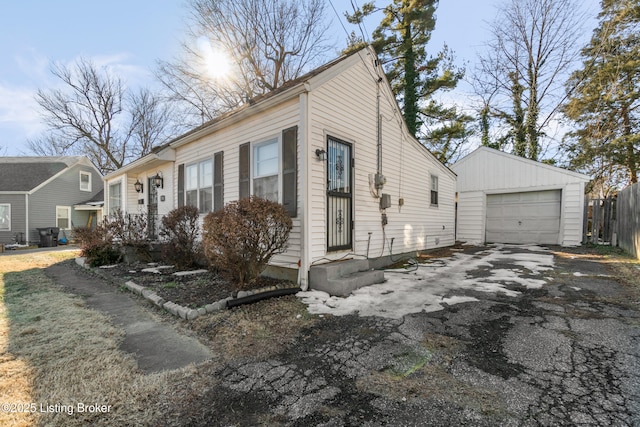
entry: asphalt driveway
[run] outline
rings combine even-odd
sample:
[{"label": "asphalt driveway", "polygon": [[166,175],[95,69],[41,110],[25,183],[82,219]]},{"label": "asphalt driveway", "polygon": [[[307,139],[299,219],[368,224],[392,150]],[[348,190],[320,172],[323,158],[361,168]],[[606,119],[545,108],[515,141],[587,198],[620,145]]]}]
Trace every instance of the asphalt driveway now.
[{"label": "asphalt driveway", "polygon": [[312,313],[323,313],[324,320],[304,331],[286,351],[266,359],[238,360],[217,371],[218,385],[198,396],[209,405],[200,412],[189,412],[189,425],[458,426],[555,426],[559,425],[640,426],[640,334],[638,305],[627,288],[616,280],[604,264],[579,249],[508,246],[469,248],[449,258],[439,259],[408,273],[388,273],[389,282],[361,290],[347,298],[331,298],[314,292],[300,294]]}]

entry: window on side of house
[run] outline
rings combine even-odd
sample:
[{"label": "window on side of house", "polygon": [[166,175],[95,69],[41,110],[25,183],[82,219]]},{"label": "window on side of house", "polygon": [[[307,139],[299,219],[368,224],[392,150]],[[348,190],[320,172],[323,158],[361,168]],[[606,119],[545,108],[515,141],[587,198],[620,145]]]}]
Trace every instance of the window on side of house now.
[{"label": "window on side of house", "polygon": [[430,198],[430,202],[432,206],[438,206],[438,177],[434,175],[431,175],[431,185]]},{"label": "window on side of house", "polygon": [[185,204],[197,207],[201,213],[211,212],[213,205],[213,159],[208,159],[185,166]]},{"label": "window on side of house", "polygon": [[91,192],[92,190],[91,173],[82,171],[80,171],[80,190],[82,191],[86,191]]},{"label": "window on side of house", "polygon": [[253,146],[253,195],[270,200],[275,202],[279,202],[279,146],[278,139],[275,138]]},{"label": "window on side of house", "polygon": [[71,229],[71,207],[67,206],[56,206],[56,227],[63,229]]},{"label": "window on side of house", "polygon": [[298,200],[297,189],[298,176],[297,153],[298,148],[297,131],[297,126],[293,126],[282,131],[281,137],[276,137],[256,143],[248,142],[239,145],[239,186],[238,197],[242,199],[251,195],[267,199],[282,204],[289,216],[296,217]]},{"label": "window on side of house", "polygon": [[11,231],[11,204],[0,204],[0,231]]},{"label": "window on side of house", "polygon": [[113,214],[117,211],[122,209],[122,196],[121,191],[122,187],[120,182],[109,184],[109,214]]}]

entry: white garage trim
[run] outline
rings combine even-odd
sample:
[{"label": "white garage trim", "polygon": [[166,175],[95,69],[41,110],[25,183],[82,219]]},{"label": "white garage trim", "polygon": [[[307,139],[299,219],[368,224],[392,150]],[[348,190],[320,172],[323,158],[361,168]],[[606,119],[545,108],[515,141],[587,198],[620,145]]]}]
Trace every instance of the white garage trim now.
[{"label": "white garage trim", "polygon": [[487,194],[486,199],[485,241],[490,243],[543,244],[557,244],[561,241],[562,197],[562,190],[529,191]]}]

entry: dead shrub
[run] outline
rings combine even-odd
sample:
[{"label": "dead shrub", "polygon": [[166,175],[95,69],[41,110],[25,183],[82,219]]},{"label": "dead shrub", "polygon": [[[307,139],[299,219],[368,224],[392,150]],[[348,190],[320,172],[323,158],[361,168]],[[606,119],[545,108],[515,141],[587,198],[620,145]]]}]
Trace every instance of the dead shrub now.
[{"label": "dead shrub", "polygon": [[199,240],[199,211],[197,207],[191,206],[185,206],[174,209],[162,218],[162,222],[160,234],[165,240],[162,249],[162,257],[168,262],[173,264],[178,268],[190,268],[196,265],[201,253],[201,246]]},{"label": "dead shrub", "polygon": [[97,266],[116,263],[129,257],[144,259],[150,259],[149,250],[149,243],[147,237],[147,219],[145,214],[132,214],[126,215],[118,210],[110,216],[104,218],[101,224],[94,228],[80,227],[74,227],[74,235],[81,248],[81,255],[86,257],[90,265]]},{"label": "dead shrub", "polygon": [[266,267],[269,261],[273,256],[286,250],[289,234],[293,223],[281,204],[257,197],[251,197],[227,204],[222,210],[210,213],[205,217],[203,231],[203,244],[205,255],[212,265],[222,272],[237,290],[251,288],[257,277]]},{"label": "dead shrub", "polygon": [[92,266],[96,266],[107,265],[119,262],[121,258],[121,253],[114,245],[110,234],[107,228],[100,224],[96,228],[80,227],[74,227],[74,234],[75,238],[81,249],[80,255],[86,258],[87,263]]}]

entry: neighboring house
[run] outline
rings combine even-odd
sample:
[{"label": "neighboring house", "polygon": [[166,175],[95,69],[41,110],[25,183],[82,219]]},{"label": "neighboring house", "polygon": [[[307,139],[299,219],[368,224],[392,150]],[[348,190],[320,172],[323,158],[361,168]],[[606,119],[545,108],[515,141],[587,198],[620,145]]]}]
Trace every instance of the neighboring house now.
[{"label": "neighboring house", "polygon": [[482,146],[450,167],[457,175],[457,239],[473,244],[496,243],[530,243],[572,246],[581,244],[584,210],[585,184],[590,180],[588,176],[485,147]]},{"label": "neighboring house", "polygon": [[70,238],[72,227],[91,225],[101,216],[102,206],[101,196],[103,189],[102,175],[85,156],[60,156],[58,157],[0,157],[0,243],[9,244],[14,242],[35,244],[40,242],[40,236],[37,228],[58,227]]},{"label": "neighboring house", "polygon": [[408,132],[393,94],[373,50],[366,48],[355,53],[341,57],[270,93],[249,101],[245,106],[215,119],[156,149],[150,154],[106,176],[105,187],[108,212],[119,208],[128,213],[141,212],[156,217],[185,204],[195,205],[204,213],[222,208],[226,203],[252,195],[281,202],[293,220],[288,249],[272,261],[270,274],[274,274],[276,267],[306,289],[311,266],[351,258],[390,258],[426,249],[454,244],[454,208],[455,174],[440,162]]}]

